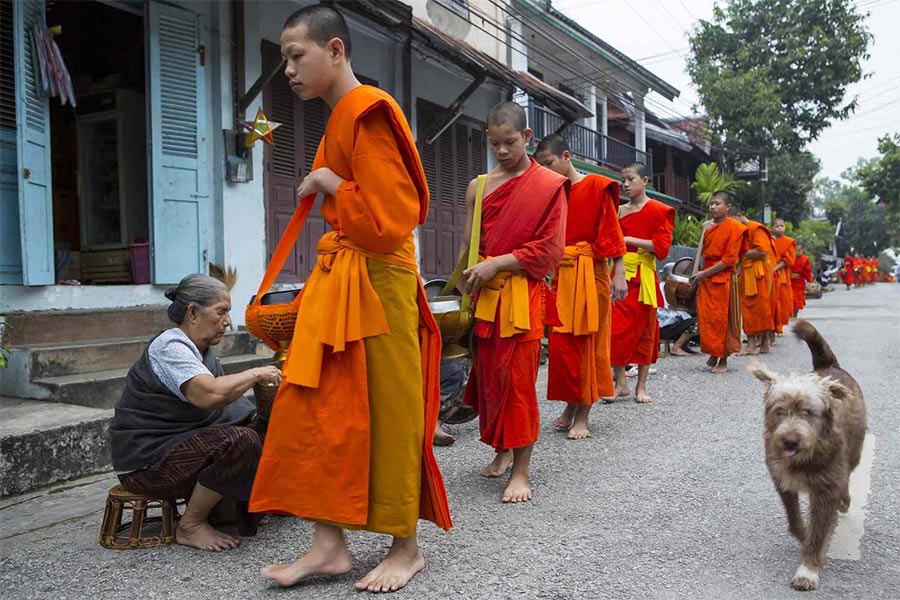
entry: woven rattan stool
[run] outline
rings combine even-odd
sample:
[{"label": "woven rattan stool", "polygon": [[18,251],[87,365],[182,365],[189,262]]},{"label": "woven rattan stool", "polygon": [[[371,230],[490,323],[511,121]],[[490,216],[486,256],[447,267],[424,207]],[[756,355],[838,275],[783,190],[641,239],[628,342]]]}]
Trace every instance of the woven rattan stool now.
[{"label": "woven rattan stool", "polygon": [[[130,492],[121,485],[115,485],[109,492],[98,542],[106,548],[121,549],[146,548],[175,543],[175,521],[177,514],[177,505],[185,502],[175,497],[165,498],[156,498]],[[161,522],[161,530],[158,535],[145,535],[143,529],[147,523]],[[161,508],[161,517],[147,517],[148,509]],[[127,510],[131,511],[131,521],[122,524],[123,513]]]}]

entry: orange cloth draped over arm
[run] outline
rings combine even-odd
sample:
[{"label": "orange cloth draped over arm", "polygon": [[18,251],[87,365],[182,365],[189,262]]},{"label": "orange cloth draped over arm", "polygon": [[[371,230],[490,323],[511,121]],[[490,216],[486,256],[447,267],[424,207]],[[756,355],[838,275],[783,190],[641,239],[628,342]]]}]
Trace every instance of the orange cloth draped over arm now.
[{"label": "orange cloth draped over arm", "polygon": [[765,252],[766,257],[754,259],[744,257],[741,261],[740,286],[741,292],[741,305],[744,331],[750,336],[774,329],[774,310],[772,293],[774,273],[770,255],[772,248],[772,236],[768,229],[760,223],[750,220],[747,225],[747,235],[746,239],[747,249]]},{"label": "orange cloth draped over arm", "polygon": [[479,411],[480,440],[499,451],[532,445],[538,438],[540,423],[535,385],[538,371],[545,320],[544,306],[549,292],[543,278],[555,269],[563,254],[565,241],[566,201],[569,185],[568,180],[540,166],[532,159],[530,168],[522,175],[503,184],[483,199],[481,256],[500,256],[511,252],[523,266],[527,277],[529,304],[529,330],[507,337],[501,335],[500,316],[503,312],[503,299],[501,295],[493,322],[477,318],[475,326],[475,355],[463,402]]},{"label": "orange cloth draped over arm", "polygon": [[[628,281],[628,290],[626,298],[612,304],[611,335],[611,363],[616,366],[652,364],[657,361],[659,350],[659,327],[656,307],[638,301],[641,287],[641,266],[638,266],[636,275]],[[672,243],[672,234],[674,227],[675,210],[659,201],[649,199],[640,211],[626,215],[619,220],[623,236],[652,240],[657,261],[662,261],[667,257]],[[659,287],[658,274],[653,272],[658,306],[666,306]],[[638,247],[628,246],[627,252],[636,252]]]},{"label": "orange cloth draped over arm", "polygon": [[778,325],[782,327],[788,324],[790,319],[793,315],[794,302],[793,297],[793,292],[790,281],[790,275],[796,256],[796,243],[794,239],[786,236],[773,239],[777,255],[777,262],[784,262],[786,266],[776,274],[778,311],[779,321]]},{"label": "orange cloth draped over arm", "polygon": [[794,310],[798,311],[804,308],[806,303],[806,284],[813,281],[810,258],[805,254],[798,254],[791,270],[791,279],[793,303]]},{"label": "orange cloth draped over arm", "polygon": [[326,195],[321,212],[333,230],[319,242],[319,259],[301,295],[297,324],[284,368],[285,378],[276,397],[251,498],[251,511],[289,514],[353,529],[364,529],[402,537],[413,535],[419,518],[430,520],[446,530],[452,527],[446,495],[431,443],[439,409],[439,332],[427,305],[416,268],[413,228],[424,220],[428,207],[427,185],[411,133],[397,102],[386,93],[368,85],[352,89],[334,107],[312,168],[329,167],[344,180],[334,197]]},{"label": "orange cloth draped over arm", "polygon": [[[610,355],[611,312],[610,281],[608,259],[623,256],[626,250],[623,235],[618,221],[619,187],[617,181],[591,173],[572,186],[568,201],[568,216],[566,224],[566,254],[558,269],[553,285],[557,298],[557,308],[563,327],[554,328],[549,335],[548,399],[590,405],[613,394]],[[590,305],[597,319],[593,328],[579,328],[587,319],[577,317],[582,309],[586,312]],[[590,287],[596,300],[580,297]],[[582,280],[581,276],[593,278],[592,287]]]},{"label": "orange cloth draped over arm", "polygon": [[732,296],[732,278],[744,247],[747,228],[733,218],[727,218],[721,223],[711,225],[705,232],[702,251],[703,261],[703,269],[707,269],[721,262],[727,265],[726,269],[706,278],[700,282],[697,295],[697,316],[702,352],[720,358],[740,351],[740,334],[729,321],[729,307],[741,300]]}]

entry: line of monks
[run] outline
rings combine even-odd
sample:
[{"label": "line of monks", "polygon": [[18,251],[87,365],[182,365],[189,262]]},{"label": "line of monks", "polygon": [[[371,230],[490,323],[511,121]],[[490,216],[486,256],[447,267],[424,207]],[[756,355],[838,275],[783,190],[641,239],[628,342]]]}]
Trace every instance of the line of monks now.
[{"label": "line of monks", "polygon": [[843,260],[840,272],[840,278],[848,290],[854,287],[858,287],[879,281],[879,260],[875,257],[863,257],[858,254],[854,256],[847,255]]},{"label": "line of monks", "polygon": [[[352,46],[346,22],[335,8],[317,3],[292,13],[282,29],[281,47],[291,88],[303,101],[322,97],[332,110],[310,172],[296,191],[304,206],[317,194],[325,194],[321,211],[331,228],[318,243],[318,261],[302,292],[296,326],[272,412],[250,499],[250,511],[295,516],[315,522],[310,549],[291,563],[264,566],[262,576],[286,587],[312,576],[337,576],[353,569],[344,530],[364,530],[393,536],[384,560],[356,583],[356,589],[387,593],[404,587],[426,564],[416,536],[420,518],[448,531],[452,525],[446,490],[432,448],[439,408],[440,333],[427,303],[416,260],[414,231],[428,216],[429,190],[414,139],[402,109],[386,91],[359,83],[350,65]],[[646,379],[659,351],[658,306],[663,303],[656,265],[669,254],[675,217],[673,208],[646,197],[647,174],[638,162],[622,169],[621,190],[629,201],[619,207],[619,183],[598,175],[582,175],[573,168],[565,139],[557,135],[542,140],[533,159],[526,152],[531,137],[521,105],[503,101],[488,114],[487,139],[498,166],[471,182],[466,192],[467,233],[480,229],[477,263],[463,272],[460,285],[474,302],[474,359],[464,401],[478,410],[480,439],[494,452],[482,475],[498,478],[512,469],[501,499],[510,504],[530,501],[529,464],[540,427],[536,383],[545,328],[551,330],[548,398],[566,405],[554,425],[576,440],[588,437],[588,414],[597,400],[629,395],[625,366],[638,365],[637,403],[650,402]],[[704,268],[696,274],[701,344],[717,372],[725,369],[728,355],[740,349],[739,324],[743,307],[746,329],[762,352],[795,310],[791,273],[807,280],[811,274],[797,265],[795,245],[777,221],[771,236],[764,226],[729,218],[730,198],[716,194],[703,244]],[[734,273],[742,260],[740,282]]]}]

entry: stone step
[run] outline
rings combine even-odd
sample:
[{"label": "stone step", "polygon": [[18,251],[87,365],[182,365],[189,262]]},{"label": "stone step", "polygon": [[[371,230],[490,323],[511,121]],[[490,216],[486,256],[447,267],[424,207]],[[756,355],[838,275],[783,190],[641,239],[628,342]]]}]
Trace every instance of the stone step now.
[{"label": "stone step", "polygon": [[[40,399],[56,402],[95,408],[112,408],[122,392],[128,368],[122,368],[93,372],[42,378],[33,381],[35,386],[45,391],[45,396]],[[253,367],[262,365],[271,361],[271,357],[248,353],[222,357],[220,361],[227,375]]]},{"label": "stone step", "polygon": [[172,326],[169,320],[164,306],[146,306],[144,307],[103,310],[79,310],[14,312],[5,314],[7,344],[14,346],[78,341],[107,338],[113,333],[118,337],[128,337],[137,336],[150,337]]},{"label": "stone step", "polygon": [[[29,380],[110,370],[114,369],[129,368],[140,356],[152,336],[131,336],[78,341],[48,343],[14,347],[12,350],[14,354],[27,353],[26,359]],[[254,348],[254,338],[246,331],[228,332],[219,344],[213,346],[214,353],[220,357],[252,353]]]},{"label": "stone step", "polygon": [[0,495],[4,496],[25,492],[41,486],[109,470],[111,466],[109,443],[109,424],[113,414],[113,410],[55,404],[39,401],[5,397],[0,397]]}]

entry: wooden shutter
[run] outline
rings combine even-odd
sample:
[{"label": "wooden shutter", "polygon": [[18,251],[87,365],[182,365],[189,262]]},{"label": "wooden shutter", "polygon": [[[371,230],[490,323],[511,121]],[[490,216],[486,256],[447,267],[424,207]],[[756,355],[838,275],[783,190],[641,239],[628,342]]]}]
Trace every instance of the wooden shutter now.
[{"label": "wooden shutter", "polygon": [[176,283],[191,272],[206,272],[206,224],[208,220],[208,171],[206,160],[205,78],[199,59],[198,51],[200,30],[198,16],[192,11],[155,1],[149,3],[149,70],[151,151],[150,156],[152,178],[151,205],[151,223],[153,283]]},{"label": "wooden shutter", "polygon": [[0,284],[22,284],[22,251],[19,227],[19,211],[18,186],[19,170],[17,166],[16,88],[15,71],[16,58],[14,37],[13,0],[0,0]]}]

